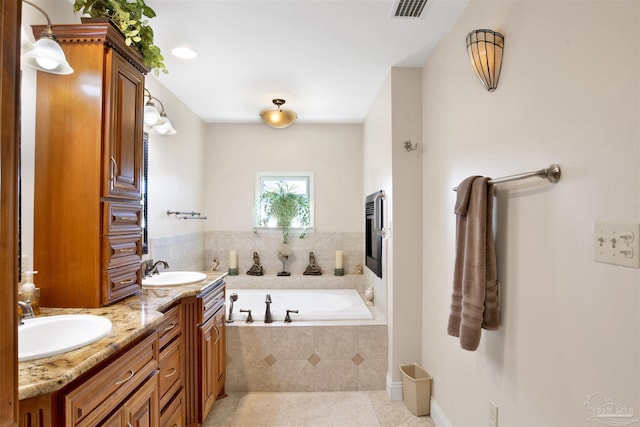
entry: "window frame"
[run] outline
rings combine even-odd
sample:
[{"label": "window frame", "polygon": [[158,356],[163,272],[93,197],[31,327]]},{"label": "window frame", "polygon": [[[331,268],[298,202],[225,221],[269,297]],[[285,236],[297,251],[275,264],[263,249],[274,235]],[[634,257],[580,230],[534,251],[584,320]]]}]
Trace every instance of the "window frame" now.
[{"label": "window frame", "polygon": [[254,227],[258,230],[278,230],[282,227],[276,226],[265,226],[260,224],[260,217],[261,213],[259,208],[260,198],[263,191],[263,183],[266,179],[275,181],[279,180],[286,181],[296,177],[307,181],[308,191],[307,195],[309,202],[309,217],[310,219],[308,227],[291,227],[291,230],[313,230],[315,226],[314,202],[314,172],[308,171],[263,171],[256,172],[254,206]]}]

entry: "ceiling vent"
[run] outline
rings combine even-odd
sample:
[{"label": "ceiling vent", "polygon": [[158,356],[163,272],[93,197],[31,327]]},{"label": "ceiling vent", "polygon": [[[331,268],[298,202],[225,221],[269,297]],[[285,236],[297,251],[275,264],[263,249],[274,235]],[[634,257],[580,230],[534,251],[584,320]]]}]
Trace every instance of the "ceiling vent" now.
[{"label": "ceiling vent", "polygon": [[393,17],[406,17],[419,18],[421,15],[427,0],[398,0],[394,3],[393,12]]}]

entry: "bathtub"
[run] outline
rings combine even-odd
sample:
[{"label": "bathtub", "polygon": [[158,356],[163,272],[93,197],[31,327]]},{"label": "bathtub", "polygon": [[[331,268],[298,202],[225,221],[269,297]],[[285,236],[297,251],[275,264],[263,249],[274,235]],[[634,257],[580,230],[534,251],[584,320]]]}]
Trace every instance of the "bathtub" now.
[{"label": "bathtub", "polygon": [[237,321],[244,321],[247,317],[247,313],[241,313],[240,309],[250,309],[255,322],[264,322],[266,307],[265,301],[267,293],[271,295],[271,312],[273,321],[283,321],[287,310],[298,310],[299,314],[291,313],[292,321],[315,320],[348,320],[373,319],[374,316],[355,289],[314,289],[304,290],[292,289],[270,290],[242,289],[227,289],[227,319],[231,304],[230,297],[233,293],[238,295],[238,299],[234,302],[233,319]]}]

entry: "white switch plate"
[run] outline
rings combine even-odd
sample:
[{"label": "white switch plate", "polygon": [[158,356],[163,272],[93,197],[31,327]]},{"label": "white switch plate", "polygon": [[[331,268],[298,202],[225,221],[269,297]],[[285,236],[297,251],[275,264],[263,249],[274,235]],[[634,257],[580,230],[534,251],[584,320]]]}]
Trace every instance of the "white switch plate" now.
[{"label": "white switch plate", "polygon": [[603,222],[599,221],[594,224],[594,261],[635,268],[640,268],[640,223],[620,222]]}]

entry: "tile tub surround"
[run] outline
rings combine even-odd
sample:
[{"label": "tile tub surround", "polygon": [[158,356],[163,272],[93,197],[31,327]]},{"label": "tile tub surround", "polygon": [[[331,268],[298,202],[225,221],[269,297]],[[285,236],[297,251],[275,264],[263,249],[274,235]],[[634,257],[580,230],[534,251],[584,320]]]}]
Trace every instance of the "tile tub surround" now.
[{"label": "tile tub surround", "polygon": [[207,279],[197,284],[172,287],[143,289],[141,293],[109,306],[95,309],[67,308],[41,308],[42,316],[66,314],[90,314],[107,317],[112,323],[112,330],[108,336],[96,342],[78,349],[59,355],[18,363],[18,394],[20,400],[46,394],[58,390],[152,329],[162,321],[163,316],[161,312],[182,298],[196,295],[225,276],[224,273],[207,273]]},{"label": "tile tub surround", "polygon": [[259,229],[257,233],[250,231],[237,232],[225,231],[210,231],[205,233],[205,264],[208,269],[214,258],[220,262],[220,271],[228,271],[229,265],[229,250],[236,250],[238,255],[238,265],[240,274],[244,274],[253,265],[253,251],[258,252],[265,274],[275,276],[282,268],[282,262],[277,258],[278,250],[284,247],[292,251],[293,255],[287,263],[287,270],[294,275],[302,275],[309,262],[309,252],[314,252],[318,264],[321,268],[324,276],[334,275],[336,251],[342,250],[344,254],[344,266],[345,274],[354,274],[357,263],[364,266],[364,233],[358,232],[319,232],[311,229],[302,240],[295,230],[289,243],[285,245],[282,242],[282,233],[280,229]]},{"label": "tile tub surround", "polygon": [[301,322],[290,324],[279,322],[268,325],[258,323],[248,324],[237,321],[227,325],[227,369],[226,390],[234,392],[295,391],[341,391],[384,390],[387,365],[387,326],[379,324],[357,324],[340,322],[335,325],[328,321],[320,322]]}]

